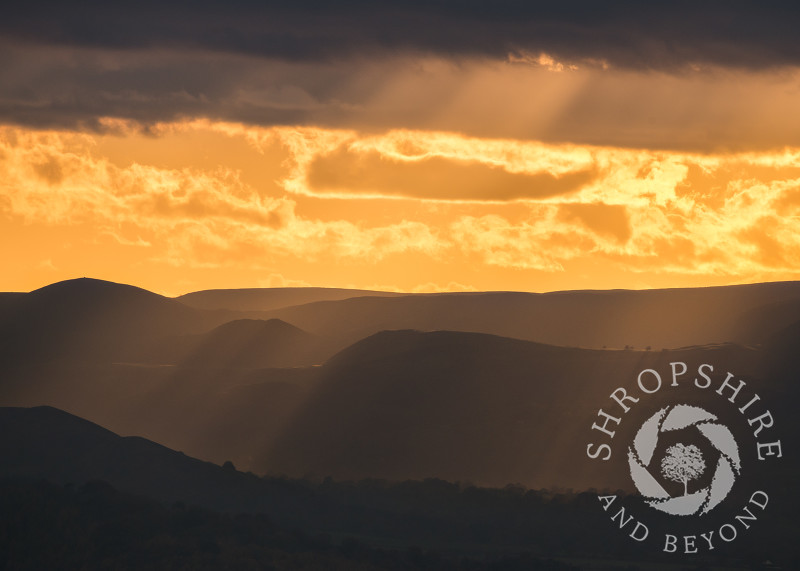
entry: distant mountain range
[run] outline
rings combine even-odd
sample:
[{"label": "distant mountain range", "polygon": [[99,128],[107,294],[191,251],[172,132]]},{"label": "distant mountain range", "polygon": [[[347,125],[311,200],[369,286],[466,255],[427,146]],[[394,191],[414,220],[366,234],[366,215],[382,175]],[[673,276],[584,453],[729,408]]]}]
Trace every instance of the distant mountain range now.
[{"label": "distant mountain range", "polygon": [[643,290],[571,291],[540,294],[508,292],[421,294],[387,298],[377,297],[359,297],[338,301],[324,301],[269,311],[267,315],[285,320],[305,330],[321,335],[336,335],[344,346],[377,332],[390,329],[441,330],[479,332],[555,345],[602,349],[608,348],[662,349],[727,342],[757,344],[766,342],[770,336],[800,319],[800,282],[780,282],[737,286],[683,289]]},{"label": "distant mountain range", "polygon": [[[318,337],[320,344],[316,351],[302,350],[297,364],[306,364],[310,357],[318,364],[350,344],[380,331],[401,329],[479,332],[555,345],[591,348],[671,348],[726,342],[759,345],[784,328],[800,320],[800,282],[784,282],[694,289],[581,291],[540,294],[509,292],[413,294],[318,288],[288,288],[202,291],[171,299],[135,287],[84,278],[53,284],[29,293],[0,293],[0,363],[25,363],[52,360],[173,364],[202,341],[179,338],[209,333],[214,328],[237,319],[279,319]],[[258,363],[260,358],[246,357],[242,366]],[[246,334],[242,324],[236,327],[236,335]]]},{"label": "distant mountain range", "polygon": [[790,433],[796,427],[791,405],[799,390],[796,380],[800,367],[800,284],[793,282],[701,289],[605,292],[424,294],[398,295],[353,291],[354,298],[325,300],[262,311],[267,305],[325,296],[320,290],[272,296],[269,290],[199,292],[215,309],[197,308],[137,288],[83,278],[55,284],[28,294],[0,294],[1,359],[0,406],[55,406],[123,434],[138,435],[219,465],[230,459],[238,467],[260,473],[357,479],[367,477],[395,480],[432,477],[497,486],[515,482],[534,487],[600,487],[628,480],[587,462],[585,444],[594,416],[613,388],[632,381],[642,368],[668,369],[671,361],[718,363],[750,380]]}]

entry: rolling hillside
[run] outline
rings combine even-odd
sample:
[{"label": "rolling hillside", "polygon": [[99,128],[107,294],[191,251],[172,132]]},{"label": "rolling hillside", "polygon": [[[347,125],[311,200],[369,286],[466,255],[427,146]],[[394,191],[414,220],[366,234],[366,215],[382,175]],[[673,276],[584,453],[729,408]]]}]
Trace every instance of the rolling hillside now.
[{"label": "rolling hillside", "polygon": [[[586,457],[586,444],[594,437],[590,428],[600,407],[609,407],[609,393],[620,385],[634,391],[638,372],[648,367],[669,375],[671,361],[685,362],[692,371],[703,362],[733,372],[757,386],[760,394],[778,410],[789,388],[766,379],[762,351],[727,345],[655,352],[592,350],[557,347],[475,333],[394,331],[373,335],[342,352],[321,367],[318,385],[273,446],[254,465],[255,471],[350,478],[374,477],[395,480],[430,477],[495,486],[516,482],[533,487],[603,488],[630,481],[625,474]],[[663,390],[628,415],[632,419],[619,427],[620,439],[626,441],[648,416],[683,393],[698,398],[712,410],[725,410],[715,391],[698,391],[690,382],[669,391]],[[784,428],[794,426],[791,412],[781,411]],[[745,434],[747,424],[737,428]]]},{"label": "rolling hillside", "polygon": [[[748,323],[742,316],[774,316],[773,303],[792,305],[796,283],[648,292],[570,292],[546,295],[510,293],[425,295],[388,298],[360,298],[295,306],[278,312],[297,321],[243,319],[236,312],[197,310],[137,288],[81,279],[10,297],[14,315],[3,320],[9,360],[0,383],[0,404],[8,406],[54,406],[103,425],[121,434],[142,436],[218,465],[230,459],[239,467],[259,473],[391,479],[438,477],[495,486],[518,482],[528,486],[596,487],[621,481],[617,476],[586,465],[585,442],[597,410],[615,387],[634,382],[636,373],[644,368],[668,369],[670,361],[712,362],[748,379],[791,427],[794,415],[786,408],[796,390],[797,326],[784,326],[792,312],[779,312],[780,319],[762,319],[758,336],[764,339],[762,346],[710,343],[719,336],[737,337],[735,323]],[[678,350],[591,349],[540,343],[479,331],[502,328],[532,337],[551,325],[550,336],[569,335],[571,343],[604,327],[604,340],[640,332],[655,338],[711,342]],[[380,331],[360,338],[372,328],[389,328],[396,324],[417,323],[422,330]],[[626,320],[600,320],[624,309],[641,308]],[[700,305],[693,314],[675,308],[691,300]],[[449,323],[454,329],[474,327],[478,332],[439,330]],[[688,326],[694,323],[704,327],[702,335]],[[537,311],[541,319],[525,319]],[[334,346],[348,344],[335,355]]]},{"label": "rolling hillside", "polygon": [[82,278],[53,284],[26,294],[16,295],[4,303],[5,309],[0,315],[0,363],[15,364],[57,360],[106,362],[116,360],[137,360],[166,336],[201,332],[232,319],[236,314],[226,311],[216,312],[192,309],[178,302],[136,287],[86,278]]},{"label": "rolling hillside", "polygon": [[[395,329],[440,330],[479,332],[555,345],[594,348],[616,348],[659,349],[728,342],[747,344],[763,343],[779,329],[769,316],[779,315],[782,327],[800,319],[800,282],[778,282],[750,285],[686,289],[552,292],[544,294],[509,292],[418,294],[389,298],[369,297],[319,302],[271,311],[269,315],[285,320],[307,331],[322,335],[336,335],[342,348],[358,340],[383,330]],[[774,304],[785,304],[776,313]]]}]

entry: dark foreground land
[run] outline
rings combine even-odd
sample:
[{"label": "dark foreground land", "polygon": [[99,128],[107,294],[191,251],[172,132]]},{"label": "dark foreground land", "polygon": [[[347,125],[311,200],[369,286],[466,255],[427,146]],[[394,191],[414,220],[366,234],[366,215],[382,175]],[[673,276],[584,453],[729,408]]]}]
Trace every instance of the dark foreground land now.
[{"label": "dark foreground land", "polygon": [[[278,524],[266,513],[231,514],[222,513],[177,502],[169,504],[118,491],[103,481],[64,486],[27,478],[0,479],[0,567],[9,570],[137,569],[202,570],[230,569],[257,570],[453,570],[486,571],[608,569],[795,569],[800,562],[796,550],[761,536],[750,538],[737,555],[703,556],[689,563],[647,553],[618,553],[611,533],[597,521],[594,494],[554,495],[518,490],[466,490],[442,481],[391,485],[370,483],[315,486],[305,482],[292,482],[321,504],[335,504],[340,512],[332,521],[342,532],[326,533]],[[399,510],[398,498],[410,495],[417,499]],[[786,512],[781,523],[792,525]],[[382,501],[386,506],[378,509],[371,507]]]},{"label": "dark foreground land", "polygon": [[[230,463],[222,466],[200,461],[141,438],[124,438],[77,417],[49,407],[0,409],[0,531],[0,561],[3,569],[421,569],[707,569],[796,568],[800,564],[798,506],[789,482],[772,481],[769,517],[753,524],[735,543],[689,557],[665,553],[629,539],[601,507],[597,491],[535,490],[518,485],[490,488],[435,479],[399,482],[371,479],[348,481],[295,479],[240,472]],[[648,521],[653,538],[675,531],[674,522],[667,519]],[[720,507],[722,521],[735,521],[737,506]],[[599,493],[617,495],[620,503],[637,498],[624,492],[607,490]]]}]

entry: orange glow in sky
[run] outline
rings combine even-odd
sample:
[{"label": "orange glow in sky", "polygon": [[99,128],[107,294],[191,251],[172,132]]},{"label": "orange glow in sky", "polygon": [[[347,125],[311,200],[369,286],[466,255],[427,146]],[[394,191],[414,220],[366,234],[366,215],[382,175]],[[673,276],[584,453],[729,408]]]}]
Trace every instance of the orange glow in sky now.
[{"label": "orange glow in sky", "polygon": [[[28,47],[22,43],[7,49],[31,85],[39,72],[41,97],[49,96],[52,61],[102,82],[129,69],[233,69],[235,88],[212,101],[206,95],[143,85],[153,96],[129,87],[86,92],[117,113],[98,117],[92,122],[54,127],[57,117],[33,118],[49,125],[0,124],[0,291],[26,291],[63,279],[87,276],[134,284],[168,295],[209,288],[307,285],[408,291],[605,289],[705,286],[800,278],[800,115],[795,112],[800,76],[795,67],[758,71],[710,66],[663,71],[613,68],[602,62],[586,65],[560,62],[545,54],[517,54],[504,60],[403,55],[328,62],[296,62],[151,49],[98,52],[83,48]],[[207,107],[169,120],[130,118],[152,102],[157,106]],[[208,108],[218,115],[252,116],[252,120],[213,119]],[[51,109],[24,99],[18,109]]]},{"label": "orange glow in sky", "polygon": [[29,290],[54,281],[85,275],[135,284],[170,295],[206,288],[309,285],[413,291],[582,289],[692,286],[798,278],[800,257],[800,149],[706,154],[475,137],[438,131],[390,130],[377,133],[314,127],[259,127],[207,121],[160,124],[153,134],[119,129],[105,135],[4,127],[0,131],[0,206],[3,271],[0,290]]}]

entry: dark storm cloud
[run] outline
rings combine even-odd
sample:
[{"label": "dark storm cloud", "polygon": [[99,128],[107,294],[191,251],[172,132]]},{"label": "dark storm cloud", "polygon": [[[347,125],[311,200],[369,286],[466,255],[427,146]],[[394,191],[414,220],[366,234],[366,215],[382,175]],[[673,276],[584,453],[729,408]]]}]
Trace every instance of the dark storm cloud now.
[{"label": "dark storm cloud", "polygon": [[[325,97],[325,90],[316,84],[337,71],[317,70],[316,81],[305,79],[308,71],[304,66],[288,66],[273,62],[265,66],[259,61],[248,58],[193,53],[122,51],[40,46],[7,45],[0,47],[0,121],[37,127],[55,127],[101,129],[97,119],[104,117],[126,118],[147,125],[155,122],[202,116],[273,125],[303,123],[309,110],[321,106],[306,89]],[[294,89],[290,97],[285,95],[286,89]]]},{"label": "dark storm cloud", "polygon": [[671,1],[557,1],[547,3],[534,1],[380,2],[352,0],[348,2],[295,1],[290,3],[265,1],[193,2],[138,1],[117,3],[95,0],[79,3],[34,0],[4,8],[0,24],[0,35],[30,42],[113,48],[171,47],[240,53],[292,60],[320,60],[376,53],[421,52],[446,56],[485,56],[501,59],[516,51],[544,52],[565,61],[603,60],[616,67],[636,69],[675,69],[687,64],[709,64],[748,68],[760,68],[800,63],[800,6],[797,2]]},{"label": "dark storm cloud", "polygon": [[[483,137],[686,150],[769,148],[800,145],[800,115],[795,113],[800,73],[786,65],[800,64],[797,9],[790,3],[560,2],[553,6],[536,2],[291,3],[251,2],[86,2],[80,3],[30,1],[0,11],[0,123],[49,128],[104,130],[110,118],[131,120],[146,129],[153,123],[201,117],[264,126],[305,125],[378,132],[396,128],[448,131]],[[567,69],[537,58],[542,52],[580,69],[557,74],[551,69]]]}]

